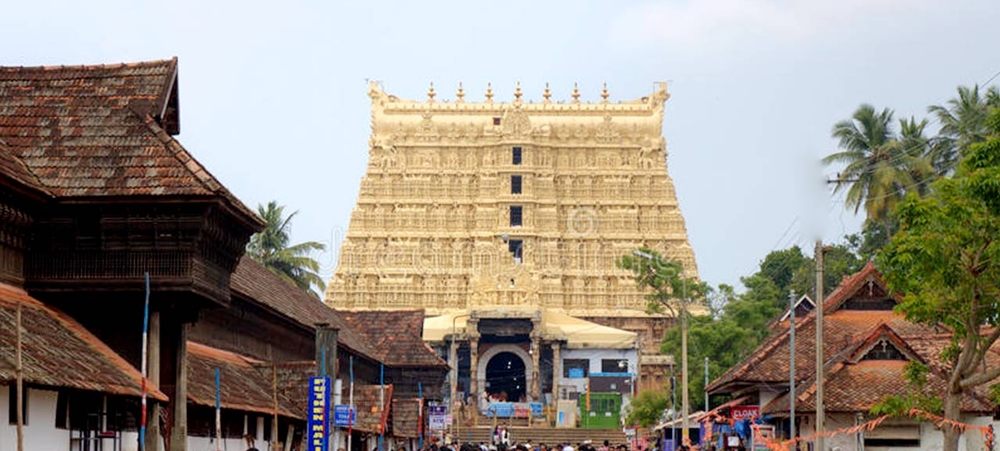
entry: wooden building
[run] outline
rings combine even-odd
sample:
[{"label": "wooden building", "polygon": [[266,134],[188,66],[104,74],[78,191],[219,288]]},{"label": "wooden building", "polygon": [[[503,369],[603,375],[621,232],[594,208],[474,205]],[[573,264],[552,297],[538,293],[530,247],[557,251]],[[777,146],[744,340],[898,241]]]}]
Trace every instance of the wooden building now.
[{"label": "wooden building", "polygon": [[[287,440],[286,428],[305,417],[299,393],[265,396],[280,372],[289,380],[285,388],[296,391],[295,381],[315,373],[317,350],[326,347],[330,354],[354,358],[328,359],[328,374],[344,374],[346,361],[353,359],[357,378],[376,383],[381,360],[365,338],[351,331],[333,311],[242,256],[249,237],[264,227],[261,219],[227,190],[174,138],[180,131],[177,59],[129,64],[86,66],[0,67],[0,291],[5,325],[13,298],[50,317],[64,318],[64,326],[84,344],[75,355],[57,353],[67,342],[39,339],[40,329],[24,327],[28,371],[38,367],[38,378],[25,377],[31,386],[83,390],[129,398],[122,430],[134,430],[138,390],[135,378],[140,367],[145,273],[150,277],[149,382],[153,402],[146,444],[166,443],[169,450],[185,450],[192,436],[204,435],[205,408],[214,390],[214,374],[203,374],[210,367],[226,371],[223,400],[234,414],[227,418],[227,435],[242,435],[253,427],[261,437],[267,417],[279,417],[279,441]],[[91,387],[74,385],[87,378],[55,359],[74,359],[87,370],[98,372],[95,362],[110,361],[119,383],[95,381]],[[3,364],[8,363],[10,335],[1,333]],[[109,414],[106,401],[92,405],[97,415]],[[9,368],[0,370],[0,383],[11,383]],[[261,414],[251,427],[247,412]]]}]

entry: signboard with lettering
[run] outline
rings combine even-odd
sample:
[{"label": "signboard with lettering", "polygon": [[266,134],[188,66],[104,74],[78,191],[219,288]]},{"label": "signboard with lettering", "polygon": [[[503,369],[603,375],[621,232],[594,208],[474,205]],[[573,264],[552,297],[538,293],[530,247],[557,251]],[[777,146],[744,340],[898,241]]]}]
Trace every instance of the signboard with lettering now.
[{"label": "signboard with lettering", "polygon": [[522,403],[500,402],[494,402],[489,404],[486,410],[486,416],[492,418],[527,418],[531,416],[541,416],[543,412],[543,407],[541,403]]},{"label": "signboard with lettering", "polygon": [[446,429],[448,424],[450,423],[447,418],[447,406],[439,405],[428,406],[428,428],[433,431],[438,431]]},{"label": "signboard with lettering", "polygon": [[338,427],[350,427],[354,425],[356,418],[355,410],[350,405],[336,405],[334,409],[334,425]]},{"label": "signboard with lettering", "polygon": [[328,413],[330,409],[330,377],[309,377],[309,384],[308,411],[307,431],[306,429],[308,448],[309,451],[328,451],[328,440],[327,425],[329,421]]},{"label": "signboard with lettering", "polygon": [[734,420],[739,421],[747,419],[753,419],[759,416],[759,406],[734,406],[731,410],[731,415]]}]

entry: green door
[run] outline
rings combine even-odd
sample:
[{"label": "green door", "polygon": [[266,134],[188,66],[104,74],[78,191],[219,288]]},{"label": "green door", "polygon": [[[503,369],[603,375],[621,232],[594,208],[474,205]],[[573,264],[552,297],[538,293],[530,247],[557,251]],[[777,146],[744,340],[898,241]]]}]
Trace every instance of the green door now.
[{"label": "green door", "polygon": [[621,394],[617,393],[589,393],[589,408],[586,394],[580,396],[578,404],[580,408],[581,416],[581,428],[590,429],[616,429],[620,427]]}]

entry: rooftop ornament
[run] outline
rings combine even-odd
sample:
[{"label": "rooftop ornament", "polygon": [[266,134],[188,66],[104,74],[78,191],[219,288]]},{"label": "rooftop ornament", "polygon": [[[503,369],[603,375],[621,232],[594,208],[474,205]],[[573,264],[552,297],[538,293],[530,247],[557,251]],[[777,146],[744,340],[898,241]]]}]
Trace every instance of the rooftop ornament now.
[{"label": "rooftop ornament", "polygon": [[543,95],[544,100],[545,98],[545,103],[551,103],[550,99],[551,95],[548,82],[546,82],[545,87],[545,88]]},{"label": "rooftop ornament", "polygon": [[433,102],[436,94],[434,90],[433,82],[431,82],[430,85],[427,95],[428,97],[428,102]]},{"label": "rooftop ornament", "polygon": [[578,88],[578,84],[574,82],[574,87],[572,95],[571,95],[573,99],[572,103],[580,103],[579,99],[580,95]]},{"label": "rooftop ornament", "polygon": [[491,83],[488,83],[487,90],[485,95],[486,99],[486,101],[492,103],[493,94],[492,90]]},{"label": "rooftop ornament", "polygon": [[603,104],[608,102],[609,94],[606,82],[603,85],[601,96],[603,100],[602,99]]},{"label": "rooftop ornament", "polygon": [[464,98],[465,94],[463,90],[463,87],[461,82],[459,82],[458,89],[456,94],[457,100],[457,102],[462,103],[464,102]]},{"label": "rooftop ornament", "polygon": [[519,80],[517,83],[516,81],[516,86],[514,94],[515,98],[515,101],[520,101],[521,99],[522,93],[521,88]]}]

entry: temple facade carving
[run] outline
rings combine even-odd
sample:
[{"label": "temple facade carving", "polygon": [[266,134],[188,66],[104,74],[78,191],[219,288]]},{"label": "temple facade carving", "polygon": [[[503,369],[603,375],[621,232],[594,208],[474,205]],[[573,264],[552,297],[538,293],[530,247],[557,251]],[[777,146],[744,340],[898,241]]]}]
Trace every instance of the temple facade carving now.
[{"label": "temple facade carving", "polygon": [[555,310],[586,320],[639,333],[646,350],[654,352],[669,320],[646,314],[646,301],[628,272],[615,268],[614,260],[644,245],[683,263],[687,276],[697,276],[697,267],[668,168],[666,142],[662,135],[665,102],[669,95],[661,82],[649,96],[623,102],[595,101],[550,102],[547,89],[544,102],[523,102],[519,89],[513,102],[494,101],[491,90],[485,102],[469,101],[461,90],[457,102],[440,101],[430,91],[428,100],[407,100],[386,93],[374,82],[368,92],[372,102],[368,166],[324,301],[333,308],[350,310],[423,308],[429,316],[500,306],[527,306]]}]

